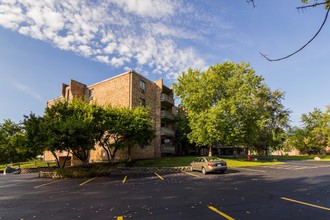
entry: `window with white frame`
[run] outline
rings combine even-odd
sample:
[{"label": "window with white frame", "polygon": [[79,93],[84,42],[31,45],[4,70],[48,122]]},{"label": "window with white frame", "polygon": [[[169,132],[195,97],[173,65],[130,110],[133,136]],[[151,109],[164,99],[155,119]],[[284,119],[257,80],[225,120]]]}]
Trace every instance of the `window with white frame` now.
[{"label": "window with white frame", "polygon": [[92,90],[89,90],[89,99],[92,100],[94,96],[94,89],[90,89]]},{"label": "window with white frame", "polygon": [[141,92],[145,92],[146,88],[146,85],[144,81],[140,80],[140,90]]}]

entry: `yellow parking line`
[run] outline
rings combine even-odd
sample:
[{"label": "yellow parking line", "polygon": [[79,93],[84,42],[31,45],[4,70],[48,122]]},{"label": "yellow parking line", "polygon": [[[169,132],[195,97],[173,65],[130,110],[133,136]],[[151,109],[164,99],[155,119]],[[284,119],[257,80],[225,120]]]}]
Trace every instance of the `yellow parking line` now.
[{"label": "yellow parking line", "polygon": [[284,197],[281,197],[281,199],[297,203],[302,204],[304,205],[313,207],[326,210],[329,211],[330,211],[330,208],[320,206],[304,202],[288,198]]},{"label": "yellow parking line", "polygon": [[118,215],[117,220],[123,220],[123,216],[119,216]]},{"label": "yellow parking line", "polygon": [[123,183],[125,183],[127,178],[127,176],[125,176],[122,182]]},{"label": "yellow parking line", "polygon": [[65,179],[61,179],[61,180],[54,181],[40,185],[34,187],[34,188],[38,188],[48,185],[59,182],[66,180],[66,177]]},{"label": "yellow parking line", "polygon": [[208,208],[217,213],[225,218],[229,220],[235,220],[235,219],[220,211],[214,207],[212,206],[208,206]]},{"label": "yellow parking line", "polygon": [[158,174],[156,173],[154,173],[156,176],[162,180],[164,180],[164,178]]},{"label": "yellow parking line", "polygon": [[193,176],[198,178],[202,178],[201,177],[195,174],[191,173],[190,173],[183,171],[183,173]]},{"label": "yellow parking line", "polygon": [[87,183],[91,181],[97,177],[93,177],[95,178],[92,178],[78,185],[81,186],[82,186]]}]

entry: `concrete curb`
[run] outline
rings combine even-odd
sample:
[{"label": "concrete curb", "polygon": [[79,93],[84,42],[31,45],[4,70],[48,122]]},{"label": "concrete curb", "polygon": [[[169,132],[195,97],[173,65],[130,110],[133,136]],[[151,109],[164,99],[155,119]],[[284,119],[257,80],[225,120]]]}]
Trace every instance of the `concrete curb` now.
[{"label": "concrete curb", "polygon": [[111,174],[114,175],[136,174],[148,174],[157,172],[158,173],[172,173],[185,171],[189,170],[189,167],[187,166],[183,167],[130,167],[120,168],[113,170],[111,170]]},{"label": "concrete curb", "polygon": [[[157,173],[163,173],[161,174],[168,173],[175,173],[189,170],[189,166],[186,166],[182,167],[133,167],[127,167],[112,169],[108,171],[103,173],[99,173],[98,176],[113,176],[132,175],[150,174]],[[54,172],[46,171],[39,171],[39,177],[42,178],[62,178],[58,176],[54,176]]]},{"label": "concrete curb", "polygon": [[[52,172],[57,168],[53,167],[37,167],[33,168],[21,168],[21,174],[33,173],[37,173],[42,171],[43,172]],[[0,174],[1,174],[5,171],[1,170],[0,169]]]},{"label": "concrete curb", "polygon": [[46,172],[52,172],[57,168],[51,167],[39,167],[35,168],[21,168],[21,172],[22,174],[27,173],[31,173]]}]

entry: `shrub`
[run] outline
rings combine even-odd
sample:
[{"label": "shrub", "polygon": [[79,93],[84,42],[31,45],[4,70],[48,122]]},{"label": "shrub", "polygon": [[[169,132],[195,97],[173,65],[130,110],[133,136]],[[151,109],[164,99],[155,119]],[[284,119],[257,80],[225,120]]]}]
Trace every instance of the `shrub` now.
[{"label": "shrub", "polygon": [[70,168],[59,168],[54,171],[54,177],[59,178],[88,178],[102,176],[106,176],[110,174],[109,169],[108,167],[100,166],[94,166],[96,167],[88,168],[81,168],[83,167],[76,168],[78,167]]}]

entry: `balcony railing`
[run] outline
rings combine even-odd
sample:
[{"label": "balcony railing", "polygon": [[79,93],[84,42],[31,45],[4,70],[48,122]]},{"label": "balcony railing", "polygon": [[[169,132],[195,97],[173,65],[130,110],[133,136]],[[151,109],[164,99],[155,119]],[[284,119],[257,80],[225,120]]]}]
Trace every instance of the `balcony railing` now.
[{"label": "balcony railing", "polygon": [[173,146],[161,145],[161,153],[170,153],[174,154],[175,152],[175,146]]},{"label": "balcony railing", "polygon": [[164,102],[169,104],[174,105],[174,99],[171,97],[163,93],[161,95],[161,102]]},{"label": "balcony railing", "polygon": [[174,137],[175,135],[175,131],[169,128],[161,127],[161,135],[164,136]]},{"label": "balcony railing", "polygon": [[161,113],[161,118],[163,119],[174,120],[174,115],[171,113],[165,110],[162,110]]}]

